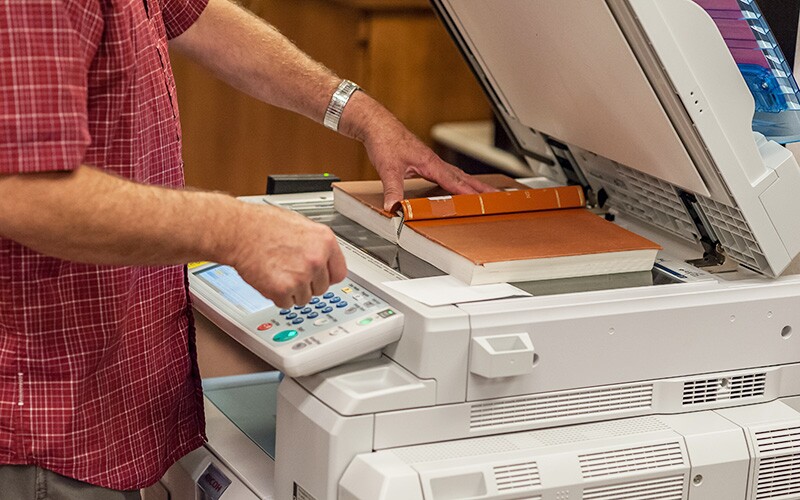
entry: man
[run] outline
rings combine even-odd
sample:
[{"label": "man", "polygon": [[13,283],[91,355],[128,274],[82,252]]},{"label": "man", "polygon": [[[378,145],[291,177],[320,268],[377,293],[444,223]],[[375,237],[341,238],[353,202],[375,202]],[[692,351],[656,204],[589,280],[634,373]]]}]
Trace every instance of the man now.
[{"label": "man", "polygon": [[135,498],[137,489],[154,483],[175,460],[202,443],[204,421],[183,263],[207,259],[233,265],[247,281],[282,307],[305,302],[346,276],[344,259],[329,229],[277,208],[244,204],[222,194],[184,191],[175,87],[168,61],[167,40],[238,88],[265,101],[299,112],[319,122],[333,113],[334,128],[363,142],[384,183],[387,207],[402,197],[402,177],[420,174],[457,193],[488,189],[438,158],[367,94],[357,91],[348,97],[337,90],[342,80],[308,58],[270,26],[226,0],[3,0],[0,4],[0,465],[0,490],[3,498]]}]

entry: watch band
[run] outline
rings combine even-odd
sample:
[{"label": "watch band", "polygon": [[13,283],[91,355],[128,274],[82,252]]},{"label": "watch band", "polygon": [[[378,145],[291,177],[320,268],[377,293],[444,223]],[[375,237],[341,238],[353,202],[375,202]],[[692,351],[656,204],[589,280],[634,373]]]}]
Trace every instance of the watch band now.
[{"label": "watch band", "polygon": [[338,132],[339,122],[345,107],[353,94],[361,88],[352,81],[344,79],[339,85],[333,94],[326,110],[323,122],[326,127]]}]

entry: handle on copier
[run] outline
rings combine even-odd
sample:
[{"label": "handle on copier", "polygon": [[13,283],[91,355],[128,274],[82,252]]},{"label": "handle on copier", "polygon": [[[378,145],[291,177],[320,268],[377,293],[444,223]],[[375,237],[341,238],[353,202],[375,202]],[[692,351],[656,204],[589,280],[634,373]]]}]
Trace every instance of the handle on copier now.
[{"label": "handle on copier", "polygon": [[524,375],[532,372],[534,359],[534,349],[529,336],[527,333],[508,334],[476,337],[472,339],[472,346],[470,358],[470,372],[486,378],[497,378]]}]

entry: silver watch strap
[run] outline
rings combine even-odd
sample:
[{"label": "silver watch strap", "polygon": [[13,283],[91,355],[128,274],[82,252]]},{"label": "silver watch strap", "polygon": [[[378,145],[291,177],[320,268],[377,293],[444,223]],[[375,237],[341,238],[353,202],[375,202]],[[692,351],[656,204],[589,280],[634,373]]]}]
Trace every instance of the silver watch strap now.
[{"label": "silver watch strap", "polygon": [[339,85],[333,94],[326,110],[323,123],[328,128],[338,132],[339,122],[346,105],[353,94],[361,88],[352,81],[344,79]]}]

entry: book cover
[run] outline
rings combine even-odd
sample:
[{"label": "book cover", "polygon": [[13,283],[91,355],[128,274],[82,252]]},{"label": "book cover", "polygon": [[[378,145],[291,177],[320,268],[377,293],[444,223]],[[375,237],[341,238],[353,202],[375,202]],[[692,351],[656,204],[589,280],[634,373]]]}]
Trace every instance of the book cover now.
[{"label": "book cover", "polygon": [[446,272],[470,284],[539,280],[650,270],[660,246],[649,240],[608,221],[583,208],[446,219],[437,219],[408,222],[401,233],[399,243],[404,248]]}]

